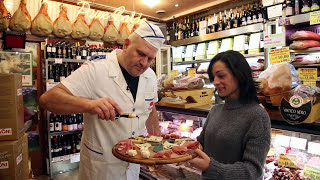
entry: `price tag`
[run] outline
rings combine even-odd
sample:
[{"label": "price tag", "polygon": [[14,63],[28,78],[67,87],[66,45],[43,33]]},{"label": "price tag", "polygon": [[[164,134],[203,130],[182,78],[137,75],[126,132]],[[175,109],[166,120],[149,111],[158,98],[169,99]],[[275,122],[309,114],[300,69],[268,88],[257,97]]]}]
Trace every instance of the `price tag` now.
[{"label": "price tag", "polygon": [[289,47],[284,47],[284,48],[272,50],[269,51],[270,64],[275,64],[279,63],[290,62],[290,58]]},{"label": "price tag", "polygon": [[312,142],[308,142],[308,153],[318,155],[320,155],[320,143]]},{"label": "price tag", "polygon": [[178,70],[172,70],[171,73],[171,77],[177,77],[178,75]]},{"label": "price tag", "polygon": [[188,76],[195,76],[196,72],[196,69],[195,68],[191,68],[189,69],[188,70]]},{"label": "price tag", "polygon": [[49,90],[60,83],[61,82],[47,82],[46,85],[47,90],[46,88],[47,92]]},{"label": "price tag", "polygon": [[80,160],[80,153],[75,153],[77,154],[72,154],[70,158],[70,162],[73,163],[81,161]]},{"label": "price tag", "polygon": [[317,68],[299,68],[299,80],[304,81],[316,81],[317,79]]},{"label": "price tag", "polygon": [[41,42],[40,47],[41,45],[41,50],[45,50],[46,44],[45,42]]},{"label": "price tag", "polygon": [[311,12],[310,15],[310,25],[319,24],[320,22],[320,11],[313,11],[315,12]]},{"label": "price tag", "polygon": [[233,46],[233,39],[231,38],[225,38],[227,39],[223,39],[221,43],[221,46],[219,52],[224,52],[228,50],[232,50]]},{"label": "price tag", "polygon": [[275,136],[274,147],[284,146],[282,147],[289,147],[290,143],[290,137],[288,136],[278,134]]},{"label": "price tag", "polygon": [[62,59],[60,58],[55,58],[55,63],[58,64],[62,64]]},{"label": "price tag", "polygon": [[264,47],[267,48],[271,48],[276,47],[285,46],[286,41],[285,34],[283,33],[280,33],[278,34],[265,35],[264,38]]},{"label": "price tag", "polygon": [[271,18],[269,19],[276,17],[282,16],[282,4],[277,5],[273,6],[267,8],[267,12],[268,18]]},{"label": "price tag", "polygon": [[291,137],[290,143],[290,147],[293,148],[302,150],[306,150],[307,140],[308,139],[293,137]]},{"label": "price tag", "polygon": [[255,33],[250,35],[249,49],[256,49],[261,47],[259,47],[260,45],[261,33]]},{"label": "price tag", "polygon": [[200,35],[205,35],[206,34],[207,26],[207,22],[205,19],[204,21],[200,21],[199,26],[200,31],[199,29],[199,35],[202,36]]},{"label": "price tag", "polygon": [[271,156],[275,155],[276,151],[276,148],[271,148],[268,153],[267,156]]},{"label": "price tag", "polygon": [[244,49],[245,35],[238,35],[240,36],[235,36],[234,39],[233,50],[236,51],[243,51]]},{"label": "price tag", "polygon": [[316,81],[303,81],[303,84],[306,85],[316,86]]},{"label": "price tag", "polygon": [[208,46],[208,49],[207,54],[213,54],[213,55],[218,53],[219,43],[218,41],[211,41]]},{"label": "price tag", "polygon": [[279,161],[279,165],[285,166],[288,167],[296,168],[297,166],[297,156],[295,155],[288,155],[280,154]]},{"label": "price tag", "polygon": [[303,174],[304,176],[313,180],[320,180],[320,168],[314,167],[309,165],[305,165],[304,168],[304,174]]}]

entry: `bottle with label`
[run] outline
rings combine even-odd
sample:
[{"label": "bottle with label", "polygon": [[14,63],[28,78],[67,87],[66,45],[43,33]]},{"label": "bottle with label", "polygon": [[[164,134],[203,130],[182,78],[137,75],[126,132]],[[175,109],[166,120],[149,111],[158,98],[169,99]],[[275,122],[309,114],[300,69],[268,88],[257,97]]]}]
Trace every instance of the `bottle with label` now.
[{"label": "bottle with label", "polygon": [[311,11],[314,11],[319,10],[319,0],[312,0],[311,7]]},{"label": "bottle with label", "polygon": [[84,45],[81,49],[81,58],[82,60],[86,60],[87,58],[87,47]]},{"label": "bottle with label", "polygon": [[240,26],[239,25],[238,18],[239,18],[238,7],[236,7],[235,12],[235,17],[232,18],[232,28],[236,28]]},{"label": "bottle with label", "polygon": [[60,65],[59,71],[60,75],[59,73],[60,82],[66,78],[65,73],[66,75],[65,70],[65,63],[64,63]]},{"label": "bottle with label", "polygon": [[258,22],[258,6],[256,3],[252,5],[252,23],[254,24]]},{"label": "bottle with label", "polygon": [[259,23],[263,22],[263,8],[261,3],[260,2],[257,13],[258,15],[257,14],[258,17],[257,22]]},{"label": "bottle with label", "polygon": [[247,24],[247,12],[244,6],[242,4],[242,13],[241,26],[246,26]]},{"label": "bottle with label", "polygon": [[248,54],[249,42],[249,35],[245,35],[245,45],[244,43],[245,54]]},{"label": "bottle with label", "polygon": [[67,149],[67,153],[68,155],[72,154],[72,149],[70,139],[70,135],[67,135],[66,138]]},{"label": "bottle with label", "polygon": [[63,136],[62,134],[61,138],[62,152],[62,153],[63,156],[67,155],[67,149],[66,136]]},{"label": "bottle with label", "polygon": [[286,16],[286,3],[283,3],[282,6],[282,18],[285,18]]},{"label": "bottle with label", "polygon": [[68,127],[67,120],[65,115],[63,115],[62,117],[61,115],[62,121],[62,130],[64,131],[68,131]]},{"label": "bottle with label", "polygon": [[63,58],[62,53],[62,44],[61,46],[62,42],[58,42],[57,44],[56,42],[56,57],[59,58]]},{"label": "bottle with label", "polygon": [[75,114],[72,115],[73,119],[73,130],[78,130],[78,126],[76,116]]},{"label": "bottle with label", "polygon": [[311,7],[310,2],[309,0],[302,0],[301,3],[302,1],[302,6],[301,13],[306,13],[310,11],[311,11]]},{"label": "bottle with label", "polygon": [[58,157],[59,156],[59,152],[58,141],[57,143],[58,139],[56,135],[55,137],[54,135],[52,144],[53,152],[52,157],[55,158],[53,157]]},{"label": "bottle with label", "polygon": [[54,82],[54,72],[53,65],[51,64],[49,64],[48,69],[48,82]]},{"label": "bottle with label", "polygon": [[300,5],[299,0],[295,0],[294,3],[294,14],[296,15],[300,14]]},{"label": "bottle with label", "polygon": [[260,52],[264,52],[264,34],[262,30],[260,37]]},{"label": "bottle with label", "polygon": [[78,43],[77,45],[77,49],[75,50],[77,50],[76,54],[76,58],[77,60],[81,60],[81,55],[82,51],[80,46],[79,45]]},{"label": "bottle with label", "polygon": [[50,114],[49,120],[50,120],[49,126],[50,132],[54,132],[55,128],[55,125],[54,118],[53,114]]},{"label": "bottle with label", "polygon": [[77,114],[78,118],[78,128],[79,130],[83,130],[83,115],[81,114]]},{"label": "bottle with label", "polygon": [[73,127],[73,120],[74,122],[73,117],[74,116],[68,115],[68,121],[69,119],[68,124],[68,131],[73,131],[74,130]]},{"label": "bottle with label", "polygon": [[292,16],[293,14],[293,8],[291,0],[287,0],[286,3],[286,7],[287,5],[286,10],[286,16]]},{"label": "bottle with label", "polygon": [[49,40],[48,43],[46,45],[46,59],[51,58],[51,57],[52,49],[51,51],[52,47],[52,45],[53,44],[49,43]]},{"label": "bottle with label", "polygon": [[54,82],[60,82],[60,64],[55,64],[54,67]]},{"label": "bottle with label", "polygon": [[199,28],[200,28],[199,23],[200,23],[200,19],[197,19],[196,24],[196,36],[198,36],[200,31]]},{"label": "bottle with label", "polygon": [[222,16],[222,12],[221,11],[218,19],[219,20],[218,27],[217,31],[220,32],[218,31],[222,31],[226,28],[225,27]]},{"label": "bottle with label", "polygon": [[51,58],[56,58],[56,45],[54,42],[51,47]]},{"label": "bottle with label", "polygon": [[248,4],[247,7],[247,25],[249,25],[253,23],[252,20],[252,10],[250,4]]},{"label": "bottle with label", "polygon": [[229,15],[225,12],[227,11],[225,11],[224,20],[225,26],[225,30],[227,30],[231,29],[231,24]]}]

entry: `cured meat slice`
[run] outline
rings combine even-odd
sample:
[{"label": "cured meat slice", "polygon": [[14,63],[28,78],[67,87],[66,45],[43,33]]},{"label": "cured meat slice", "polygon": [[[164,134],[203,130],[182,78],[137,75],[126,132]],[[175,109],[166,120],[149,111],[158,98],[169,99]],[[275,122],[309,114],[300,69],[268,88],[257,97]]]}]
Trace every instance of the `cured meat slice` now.
[{"label": "cured meat slice", "polygon": [[58,37],[65,37],[71,34],[72,30],[72,25],[67,16],[67,7],[63,5],[60,11],[59,17],[55,20],[53,27],[53,34]]},{"label": "cured meat slice", "polygon": [[164,150],[160,151],[153,155],[155,156],[152,157],[157,158],[163,158],[168,157],[169,159],[172,153],[172,150],[171,149],[169,150]]},{"label": "cured meat slice", "polygon": [[290,39],[293,40],[320,40],[320,35],[316,33],[308,31],[296,31],[295,33],[291,35]]},{"label": "cured meat slice", "polygon": [[72,30],[71,37],[75,39],[79,39],[88,37],[90,32],[89,27],[85,21],[84,16],[83,14],[79,14],[75,22],[74,22],[72,26]]},{"label": "cured meat slice", "polygon": [[177,154],[182,155],[186,153],[188,149],[186,148],[188,147],[182,146],[173,146],[172,149],[173,152]]},{"label": "cured meat slice", "polygon": [[23,32],[24,32],[28,31],[31,27],[31,17],[27,9],[26,4],[27,0],[21,0],[20,5],[19,7],[10,20],[9,24],[9,28],[14,31]]},{"label": "cured meat slice", "polygon": [[103,37],[104,33],[104,29],[102,25],[98,19],[93,19],[89,27],[90,27],[90,33],[89,38],[96,41],[101,39]]},{"label": "cured meat slice", "polygon": [[133,145],[131,140],[129,139],[125,139],[127,140],[122,140],[118,142],[118,151],[119,149],[120,153],[125,154],[128,154],[126,153],[130,150],[135,150],[136,148],[137,147]]},{"label": "cured meat slice", "polygon": [[2,31],[7,30],[7,29],[9,25],[9,14],[4,4],[4,0],[0,0],[0,31]]},{"label": "cured meat slice", "polygon": [[309,55],[297,55],[297,57],[296,55],[291,63],[294,64],[313,64],[320,63],[320,59],[318,57]]},{"label": "cured meat slice", "polygon": [[290,44],[289,48],[294,50],[298,50],[303,49],[314,47],[320,47],[320,42],[315,40],[303,40],[299,41],[295,41],[291,44]]},{"label": "cured meat slice", "polygon": [[186,147],[190,149],[194,149],[198,148],[200,143],[198,141],[194,141],[192,142],[186,142],[183,144],[181,145],[185,147]]},{"label": "cured meat slice", "polygon": [[31,29],[31,33],[38,36],[47,36],[51,34],[53,30],[53,25],[52,21],[49,16],[47,11],[48,9],[48,3],[46,2],[44,2],[41,7],[39,12],[37,16],[33,19]]}]

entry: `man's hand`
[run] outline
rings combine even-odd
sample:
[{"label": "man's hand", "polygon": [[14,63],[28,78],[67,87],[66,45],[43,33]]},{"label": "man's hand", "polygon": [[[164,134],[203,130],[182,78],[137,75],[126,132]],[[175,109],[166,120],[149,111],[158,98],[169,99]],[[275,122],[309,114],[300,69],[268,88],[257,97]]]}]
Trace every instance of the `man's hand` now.
[{"label": "man's hand", "polygon": [[115,119],[115,112],[118,112],[120,115],[123,114],[123,113],[119,105],[110,98],[100,98],[102,99],[92,100],[90,101],[88,107],[88,112],[91,114],[96,114],[102,119],[106,120],[110,120],[114,121]]},{"label": "man's hand", "polygon": [[196,149],[195,152],[196,153],[200,156],[198,157],[197,157],[189,161],[190,164],[194,166],[195,166],[203,171],[209,170],[207,169],[209,168],[211,159],[210,158],[207,154],[202,151],[198,149]]}]

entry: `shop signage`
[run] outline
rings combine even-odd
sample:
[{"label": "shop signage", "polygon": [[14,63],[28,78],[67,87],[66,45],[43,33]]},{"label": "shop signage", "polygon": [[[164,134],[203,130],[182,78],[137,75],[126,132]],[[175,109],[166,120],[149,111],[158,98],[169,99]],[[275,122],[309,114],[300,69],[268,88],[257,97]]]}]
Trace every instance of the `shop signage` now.
[{"label": "shop signage", "polygon": [[195,76],[196,72],[196,69],[195,68],[191,68],[189,69],[188,70],[188,76]]},{"label": "shop signage", "polygon": [[320,11],[313,11],[315,12],[311,12],[310,15],[310,25],[319,24],[320,22]]},{"label": "shop signage", "polygon": [[293,137],[291,137],[290,143],[290,147],[293,148],[302,150],[306,150],[307,140],[308,139]]},{"label": "shop signage", "polygon": [[316,81],[317,79],[317,68],[299,68],[299,80],[302,81]]},{"label": "shop signage", "polygon": [[297,156],[295,155],[288,155],[280,154],[279,161],[279,165],[287,167],[296,168],[297,166]]},{"label": "shop signage", "polygon": [[264,40],[264,48],[271,48],[276,47],[285,46],[285,35],[282,33],[278,34],[265,35]]},{"label": "shop signage", "polygon": [[[137,13],[134,10],[131,14],[132,15],[121,15],[125,12],[125,8],[126,7],[122,6],[115,10],[113,14],[108,13],[110,12],[97,11],[90,8],[90,6],[89,2],[85,1],[81,1],[77,3],[77,4],[81,6],[77,14],[77,17],[79,14],[83,14],[90,18],[97,19],[104,19],[108,20],[111,16],[113,19],[114,20],[118,20],[127,23],[129,22],[133,24],[140,24],[144,21],[146,21],[146,18],[140,18],[142,17],[142,13]],[[139,17],[135,17],[136,13]]]},{"label": "shop signage", "polygon": [[285,48],[270,50],[269,52],[270,64],[275,64],[279,63],[290,62],[290,58],[289,47],[283,47]]},{"label": "shop signage", "polygon": [[178,75],[178,70],[172,70],[171,73],[171,77],[177,77]]},{"label": "shop signage", "polygon": [[308,178],[316,180],[320,180],[320,168],[314,167],[309,165],[305,165],[304,168],[304,173],[303,175]]},{"label": "shop signage", "polygon": [[307,85],[316,86],[316,81],[303,81],[303,85]]},{"label": "shop signage", "polygon": [[[281,102],[280,109],[281,114],[285,121],[286,120],[288,123],[293,124],[298,124],[306,120],[310,114],[311,112],[312,107],[311,102],[309,102],[305,104],[303,104],[299,98],[293,98],[289,99],[293,102],[290,103],[286,100],[283,98]],[[295,104],[296,107],[292,107],[291,104]],[[299,108],[300,103],[302,103],[302,104]]]},{"label": "shop signage", "polygon": [[320,155],[320,150],[319,152],[320,147],[320,143],[314,142],[308,142],[308,153],[318,155]]}]

